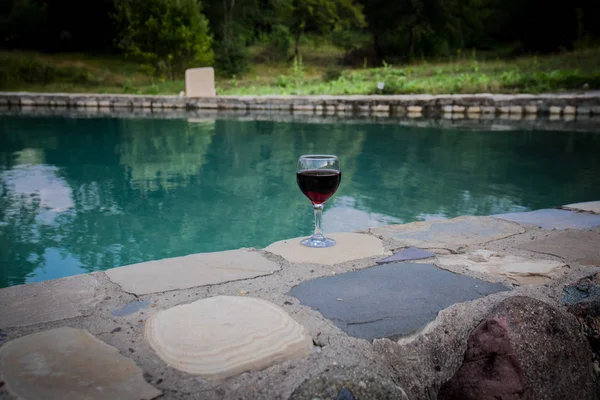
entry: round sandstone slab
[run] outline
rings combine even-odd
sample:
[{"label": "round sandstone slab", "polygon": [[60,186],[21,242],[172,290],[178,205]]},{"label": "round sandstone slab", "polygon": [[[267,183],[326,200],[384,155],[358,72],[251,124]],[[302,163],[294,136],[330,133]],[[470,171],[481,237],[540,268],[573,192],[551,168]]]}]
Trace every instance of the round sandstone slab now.
[{"label": "round sandstone slab", "polygon": [[382,241],[371,235],[355,233],[333,233],[325,235],[336,240],[336,246],[325,248],[311,248],[304,246],[300,243],[305,237],[279,241],[272,244],[265,248],[265,250],[281,256],[290,262],[299,263],[306,263],[327,265],[331,265],[364,258],[389,254],[385,252]]},{"label": "round sandstone slab", "polygon": [[221,379],[239,374],[246,371],[262,369],[274,363],[308,355],[312,352],[313,344],[304,327],[291,318],[283,309],[267,301],[250,297],[216,296],[158,312],[147,321],[145,328],[145,336],[151,346],[164,361],[174,368],[208,379]]}]

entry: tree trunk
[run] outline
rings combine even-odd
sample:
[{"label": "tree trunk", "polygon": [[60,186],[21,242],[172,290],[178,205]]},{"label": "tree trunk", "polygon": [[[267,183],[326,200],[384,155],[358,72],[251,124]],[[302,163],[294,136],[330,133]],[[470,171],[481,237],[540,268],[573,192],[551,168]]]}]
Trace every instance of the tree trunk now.
[{"label": "tree trunk", "polygon": [[223,39],[224,43],[228,43],[228,17],[227,4],[227,0],[223,0]]},{"label": "tree trunk", "polygon": [[295,37],[295,44],[294,53],[295,57],[298,57],[299,53],[299,43],[301,34],[301,30],[299,28],[296,32]]},{"label": "tree trunk", "polygon": [[230,0],[229,5],[227,0],[223,0],[223,39],[224,43],[229,44],[232,38],[232,29],[233,13],[233,9],[235,4],[235,0]]},{"label": "tree trunk", "polygon": [[411,61],[415,58],[414,57],[415,38],[414,31],[415,28],[413,24],[410,29],[409,44],[409,58]]},{"label": "tree trunk", "polygon": [[374,45],[375,55],[377,59],[376,61],[376,65],[380,65],[383,60],[384,55],[381,46],[378,34],[374,34]]}]

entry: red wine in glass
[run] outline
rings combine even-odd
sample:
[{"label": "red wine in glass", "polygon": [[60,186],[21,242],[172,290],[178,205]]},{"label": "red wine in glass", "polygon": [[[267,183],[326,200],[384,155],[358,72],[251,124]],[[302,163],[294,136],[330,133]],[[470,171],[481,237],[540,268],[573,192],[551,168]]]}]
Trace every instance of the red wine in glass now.
[{"label": "red wine in glass", "polygon": [[301,241],[303,245],[310,247],[323,248],[335,245],[335,240],[325,237],[322,232],[321,225],[323,207],[325,202],[335,193],[339,186],[341,181],[341,170],[339,160],[335,155],[304,155],[299,158],[296,174],[297,182],[300,189],[307,198],[312,202],[315,218],[315,229],[314,233],[311,237]]},{"label": "red wine in glass", "polygon": [[304,194],[314,204],[321,204],[325,202],[335,193],[341,182],[341,171],[337,170],[321,169],[317,169],[313,170],[303,170],[297,172],[297,182],[299,187]]}]

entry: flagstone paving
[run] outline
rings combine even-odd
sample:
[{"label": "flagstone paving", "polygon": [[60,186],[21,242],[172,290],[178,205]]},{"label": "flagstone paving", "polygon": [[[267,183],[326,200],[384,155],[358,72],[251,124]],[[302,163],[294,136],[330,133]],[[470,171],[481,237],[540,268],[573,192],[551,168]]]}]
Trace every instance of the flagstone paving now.
[{"label": "flagstone paving", "polygon": [[24,326],[60,320],[80,316],[91,310],[99,300],[99,292],[100,284],[93,275],[79,275],[61,279],[10,287],[0,290],[0,328]]},{"label": "flagstone paving", "polygon": [[543,209],[534,211],[527,212],[511,213],[495,215],[494,217],[510,221],[516,222],[520,224],[537,226],[546,229],[588,229],[600,225],[600,215],[589,214],[557,209]]},{"label": "flagstone paving", "polygon": [[388,257],[381,260],[377,261],[378,264],[383,264],[395,262],[399,262],[413,260],[424,259],[432,257],[435,257],[435,254],[428,251],[413,247],[409,247],[398,252]]},{"label": "flagstone paving", "polygon": [[439,311],[456,303],[471,300],[509,289],[502,285],[483,281],[444,270],[430,264],[393,263],[303,282],[290,290],[289,294],[299,299],[301,303],[318,311],[350,336],[371,340],[378,338],[396,338],[416,332],[435,319]]},{"label": "flagstone paving", "polygon": [[518,284],[541,284],[547,282],[562,272],[566,266],[563,262],[504,254],[487,250],[480,249],[464,254],[438,256],[436,264],[443,268],[452,266],[457,267],[463,266],[471,271],[485,273],[494,276],[506,277]]},{"label": "flagstone paving", "polygon": [[588,202],[576,203],[570,204],[563,206],[563,208],[595,213],[600,215],[600,201],[591,201],[593,202]]},{"label": "flagstone paving", "polygon": [[63,327],[31,334],[11,341],[0,347],[0,374],[9,391],[15,396],[21,399],[61,400],[66,399],[116,399],[127,400],[152,399],[160,396],[161,392],[143,380],[141,369],[131,360],[119,354],[119,350],[99,340],[85,330]]},{"label": "flagstone paving", "polygon": [[472,217],[468,216],[444,220],[417,222],[401,225],[394,225],[372,229],[372,233],[387,239],[391,239],[404,246],[413,246],[427,249],[444,248],[455,248],[468,245],[479,244],[525,232],[525,228],[512,223],[489,217]]},{"label": "flagstone paving", "polygon": [[520,248],[541,253],[550,254],[561,258],[569,262],[576,262],[583,265],[592,266],[600,266],[600,233],[594,231],[576,230],[566,230],[549,238],[530,242],[520,245]]},{"label": "flagstone paving", "polygon": [[304,328],[279,307],[262,299],[248,297],[216,296],[159,312],[147,321],[145,331],[146,338],[151,346],[162,359],[174,368],[209,379],[220,379],[235,375],[245,371],[262,369],[276,362],[305,356],[311,354],[313,347],[312,340]]},{"label": "flagstone paving", "polygon": [[375,237],[366,234],[352,233],[333,233],[325,235],[334,239],[338,242],[335,246],[327,248],[311,248],[301,245],[300,241],[305,238],[297,238],[279,241],[272,244],[265,248],[265,250],[281,256],[290,262],[299,263],[310,263],[326,265],[332,265],[349,261],[380,255],[386,254],[382,241]]},{"label": "flagstone paving", "polygon": [[[551,210],[494,217],[467,217],[374,228],[368,233],[336,233],[328,235],[337,240],[335,248],[312,249],[299,245],[300,238],[275,242],[263,251],[246,249],[200,254],[133,265],[102,272],[0,290],[0,399],[100,398],[147,399],[162,395],[166,399],[204,398],[284,399],[307,395],[347,398],[353,394],[380,392],[411,399],[431,397],[461,362],[467,334],[501,298],[525,295],[555,304],[562,295],[563,287],[600,270],[600,229],[599,215],[591,213],[592,207],[578,205],[577,211]],[[499,280],[517,283],[511,288],[494,282]],[[395,389],[386,383],[399,381],[402,388]],[[400,341],[370,340],[375,338],[404,339]],[[400,249],[394,255],[385,249]]]},{"label": "flagstone paving", "polygon": [[150,300],[135,300],[137,301],[130,302],[119,308],[111,311],[111,315],[119,317],[130,315],[144,309],[148,308],[150,305]]},{"label": "flagstone paving", "polygon": [[139,295],[216,284],[270,274],[280,269],[278,265],[266,259],[257,251],[244,249],[219,252],[196,254],[192,255],[142,263],[107,270],[106,274],[113,282],[119,284],[125,291]]}]

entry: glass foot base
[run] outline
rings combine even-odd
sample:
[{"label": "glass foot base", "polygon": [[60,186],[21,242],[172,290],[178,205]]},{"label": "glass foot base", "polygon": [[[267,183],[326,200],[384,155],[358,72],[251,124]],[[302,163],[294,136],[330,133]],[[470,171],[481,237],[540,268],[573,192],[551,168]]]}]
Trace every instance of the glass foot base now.
[{"label": "glass foot base", "polygon": [[325,248],[334,246],[337,242],[333,239],[323,237],[321,238],[315,238],[311,237],[301,241],[301,244],[308,247],[317,248]]}]

